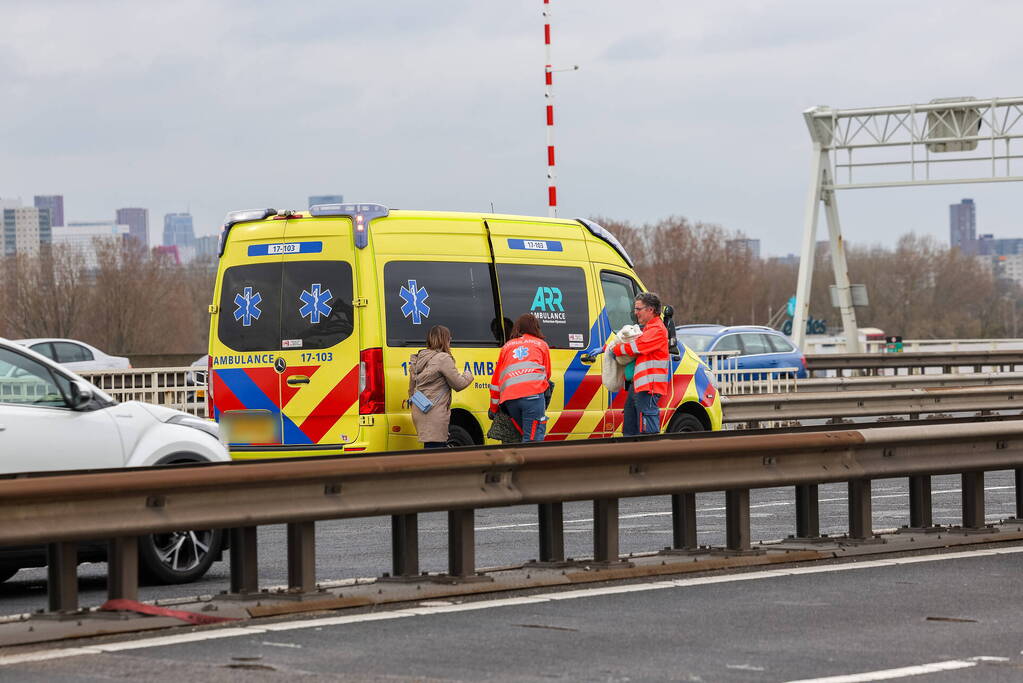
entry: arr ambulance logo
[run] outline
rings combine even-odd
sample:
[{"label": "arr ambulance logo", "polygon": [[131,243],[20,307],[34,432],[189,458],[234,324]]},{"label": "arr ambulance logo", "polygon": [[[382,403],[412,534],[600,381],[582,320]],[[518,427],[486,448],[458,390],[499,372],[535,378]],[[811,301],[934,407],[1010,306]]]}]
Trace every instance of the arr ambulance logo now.
[{"label": "arr ambulance logo", "polygon": [[530,310],[541,322],[557,324],[567,324],[566,316],[562,302],[563,296],[559,287],[539,286],[536,291]]}]

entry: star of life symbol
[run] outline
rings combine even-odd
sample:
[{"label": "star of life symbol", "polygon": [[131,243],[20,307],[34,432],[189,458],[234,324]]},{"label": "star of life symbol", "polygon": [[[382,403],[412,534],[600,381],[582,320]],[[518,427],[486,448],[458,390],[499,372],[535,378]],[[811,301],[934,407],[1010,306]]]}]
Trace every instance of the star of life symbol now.
[{"label": "star of life symbol", "polygon": [[524,347],[520,346],[513,351],[513,355],[516,359],[520,360],[524,359],[528,355],[528,351]]},{"label": "star of life symbol", "polygon": [[417,280],[408,280],[408,287],[402,286],[399,293],[404,303],[401,308],[404,317],[407,318],[411,317],[413,324],[418,325],[422,323],[422,318],[429,316],[431,308],[425,302],[429,295],[425,287],[417,287]]},{"label": "star of life symbol", "polygon": [[251,325],[253,320],[258,320],[262,312],[258,306],[261,301],[261,296],[259,292],[253,293],[252,287],[245,287],[242,294],[235,294],[234,302],[238,307],[234,312],[234,319],[242,321],[243,326],[247,327]]},{"label": "star of life symbol", "polygon": [[321,317],[328,318],[333,308],[326,303],[334,297],[329,289],[321,292],[321,284],[316,283],[311,285],[310,291],[303,290],[299,297],[300,301],[305,305],[300,308],[300,314],[303,318],[309,317],[311,324],[316,324],[320,322]]}]

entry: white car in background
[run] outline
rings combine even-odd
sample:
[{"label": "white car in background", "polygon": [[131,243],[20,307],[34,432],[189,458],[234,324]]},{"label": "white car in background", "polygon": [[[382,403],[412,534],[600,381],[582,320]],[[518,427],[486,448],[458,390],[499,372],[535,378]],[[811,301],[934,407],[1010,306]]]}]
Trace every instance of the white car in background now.
[{"label": "white car in background", "polygon": [[[218,424],[171,408],[133,401],[118,402],[74,373],[29,348],[0,338],[0,476],[24,473],[230,461],[230,455],[220,440]],[[223,543],[220,529],[156,534],[140,538],[140,569],[150,578],[163,583],[182,583],[200,578],[219,555]],[[9,578],[21,567],[45,566],[45,550],[37,547],[0,548],[0,582]],[[78,561],[101,561],[106,558],[103,544],[82,544]]]},{"label": "white car in background", "polygon": [[77,340],[57,338],[16,339],[15,342],[27,347],[60,364],[69,369],[81,371],[131,369],[129,358],[110,355],[88,344]]}]

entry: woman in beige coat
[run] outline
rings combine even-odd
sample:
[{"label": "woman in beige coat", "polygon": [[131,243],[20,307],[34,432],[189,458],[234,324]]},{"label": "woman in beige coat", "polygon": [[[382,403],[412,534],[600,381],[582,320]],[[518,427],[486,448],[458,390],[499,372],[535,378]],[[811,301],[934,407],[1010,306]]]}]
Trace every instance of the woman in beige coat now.
[{"label": "woman in beige coat", "polygon": [[428,331],[426,341],[427,348],[412,356],[409,363],[409,398],[417,391],[422,392],[433,405],[425,413],[414,404],[410,404],[413,419],[419,438],[426,448],[442,448],[447,446],[450,420],[451,390],[461,391],[473,382],[474,376],[467,370],[463,373],[458,372],[450,349],[451,335],[448,328],[438,325]]}]

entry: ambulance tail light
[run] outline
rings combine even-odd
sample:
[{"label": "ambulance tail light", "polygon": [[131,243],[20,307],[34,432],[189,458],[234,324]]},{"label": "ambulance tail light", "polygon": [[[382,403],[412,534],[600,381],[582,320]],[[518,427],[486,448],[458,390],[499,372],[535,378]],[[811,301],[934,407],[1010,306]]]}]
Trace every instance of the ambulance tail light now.
[{"label": "ambulance tail light", "polygon": [[385,390],[383,356],[381,348],[363,349],[360,354],[359,379],[359,414],[384,414],[385,400]]}]

